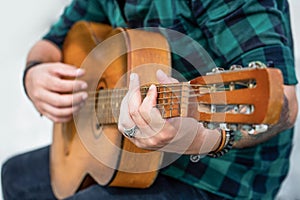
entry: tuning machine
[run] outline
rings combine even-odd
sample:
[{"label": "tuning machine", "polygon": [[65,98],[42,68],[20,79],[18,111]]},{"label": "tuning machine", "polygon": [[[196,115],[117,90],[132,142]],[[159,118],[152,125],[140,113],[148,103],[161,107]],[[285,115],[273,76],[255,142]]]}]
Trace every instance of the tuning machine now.
[{"label": "tuning machine", "polygon": [[248,68],[259,68],[257,69],[267,68],[267,66],[263,63],[259,61],[252,61],[254,62],[250,62],[248,65]]}]

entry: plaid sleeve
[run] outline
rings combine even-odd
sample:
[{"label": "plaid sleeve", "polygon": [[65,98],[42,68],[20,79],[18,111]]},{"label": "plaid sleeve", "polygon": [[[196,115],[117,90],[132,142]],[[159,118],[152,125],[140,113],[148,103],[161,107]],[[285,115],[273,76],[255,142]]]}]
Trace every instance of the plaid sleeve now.
[{"label": "plaid sleeve", "polygon": [[[289,14],[289,6],[286,0],[273,1],[269,0],[262,1],[256,0],[250,1],[216,1],[210,5],[205,5],[205,3],[198,1],[193,1],[192,9],[199,25],[203,31],[215,59],[220,66],[227,66],[233,64],[240,64],[245,66],[252,61],[261,61],[265,63],[272,61],[276,67],[282,71],[285,84],[296,84],[297,80],[294,65],[293,43],[290,25]],[[208,18],[203,19],[202,14],[205,7]]]},{"label": "plaid sleeve", "polygon": [[67,33],[73,24],[78,21],[81,20],[100,22],[104,22],[104,23],[108,20],[102,11],[102,7],[97,0],[73,0],[70,5],[66,7],[63,13],[55,24],[53,24],[49,31],[43,38],[44,39],[49,40],[54,43],[59,47],[61,48],[65,37]]}]

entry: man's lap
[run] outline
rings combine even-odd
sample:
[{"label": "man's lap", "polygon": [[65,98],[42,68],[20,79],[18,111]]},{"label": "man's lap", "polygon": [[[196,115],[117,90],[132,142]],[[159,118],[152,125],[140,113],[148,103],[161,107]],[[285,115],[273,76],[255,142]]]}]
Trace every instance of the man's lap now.
[{"label": "man's lap", "polygon": [[[49,168],[49,146],[26,153],[16,156],[8,160],[2,167],[2,186],[4,198],[8,200],[15,199],[56,199],[51,188]],[[150,188],[144,189],[116,188],[118,187],[105,187],[97,185],[94,185],[78,192],[73,196],[69,198],[69,200],[78,199],[133,199],[139,199],[137,200],[146,199],[210,199],[208,194],[200,190],[176,180],[167,176],[159,175],[154,183]]]}]

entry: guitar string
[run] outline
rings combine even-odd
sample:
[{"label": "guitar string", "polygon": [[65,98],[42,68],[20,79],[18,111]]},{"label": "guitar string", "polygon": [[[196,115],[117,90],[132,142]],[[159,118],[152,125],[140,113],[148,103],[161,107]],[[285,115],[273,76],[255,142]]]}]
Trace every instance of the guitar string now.
[{"label": "guitar string", "polygon": [[[175,96],[166,98],[167,97],[161,98],[157,98],[158,101],[165,101],[163,100],[167,101],[168,104],[170,104],[170,99],[171,101],[172,102],[176,101],[180,101],[180,98],[187,98],[200,97],[204,95],[191,95],[187,96],[177,95],[179,96]],[[99,101],[99,104],[105,104],[105,102],[107,102],[111,104],[111,99],[113,98],[103,98],[100,100],[105,100],[103,101]],[[120,97],[114,97],[113,100],[114,98],[113,102],[120,103],[121,103],[121,102],[124,97],[122,96],[118,96]],[[85,104],[90,105],[90,104],[94,105],[94,101],[95,103],[98,99],[96,97],[95,99],[91,99],[87,100]]]},{"label": "guitar string", "polygon": [[[209,85],[194,84],[184,85],[178,84],[174,85],[176,84],[171,85],[167,84],[165,85],[156,85],[159,91],[159,89],[165,89],[173,91],[174,90],[170,90],[175,87],[179,87],[180,88],[185,87],[185,89],[191,88],[195,90],[198,90],[194,88],[197,87],[199,89],[203,88],[206,89],[212,89],[210,88],[215,87],[214,85],[208,86]],[[120,92],[127,92],[128,90],[128,88],[117,88],[115,89],[107,89],[95,91],[90,91],[89,94],[96,94],[102,91],[104,92],[108,91],[107,92],[115,91]],[[248,84],[243,82],[239,83],[235,83],[235,85],[244,86],[248,86]],[[149,87],[140,87],[140,90],[145,90],[149,89]],[[215,85],[218,85],[216,84],[222,85],[219,87],[224,87],[224,84],[220,83],[216,83]]]},{"label": "guitar string", "polygon": [[[180,92],[178,93],[184,92],[182,93],[188,92],[192,93],[190,92],[204,94],[206,93],[201,93],[200,89],[202,88],[197,88],[191,87],[191,89],[187,88],[183,89],[178,89],[162,90],[164,91],[159,90],[158,89],[157,94],[166,94],[175,93]],[[109,89],[105,90],[101,90],[97,91],[89,92],[88,93],[90,96],[98,94],[98,96],[102,94],[123,94],[128,92],[128,89]],[[229,88],[219,87],[207,87],[201,89],[208,89],[210,92],[210,93],[214,92],[225,91],[229,90]],[[141,95],[143,95],[147,94],[148,91],[145,91],[141,90]],[[101,98],[101,95],[100,97],[97,98]],[[105,96],[104,97],[105,99]]]},{"label": "guitar string", "polygon": [[[167,106],[165,105],[173,106],[177,104],[179,105],[182,103],[178,102],[174,102],[175,100],[179,101],[179,99],[183,97],[186,98],[197,97],[202,96],[206,94],[210,94],[213,92],[201,93],[199,95],[199,88],[195,89],[196,84],[192,85],[173,84],[165,84],[167,85],[160,85],[159,89],[161,88],[166,89],[161,86],[168,86],[167,89],[169,89],[171,85],[173,86],[171,87],[181,87],[179,88],[185,87],[185,90],[175,90],[173,89],[169,91],[158,91],[157,94],[163,94],[167,97],[157,98],[158,101],[166,100],[168,102],[164,103],[159,103],[155,105],[158,106]],[[99,100],[101,105],[107,106],[107,104],[111,105],[110,101],[112,98],[111,96],[107,97],[108,96],[101,96],[100,92],[101,93],[105,93],[108,94],[113,92],[116,93],[114,89],[109,89],[105,90],[102,90],[94,92],[91,93],[96,94],[100,94],[96,97],[92,98],[88,98],[86,105],[95,105],[95,101]],[[113,95],[114,100],[115,99],[119,99],[119,101],[115,103],[117,107],[121,102],[122,98],[124,98],[125,94],[124,95],[120,95],[119,93],[128,91],[127,87],[123,89],[121,88],[122,89],[117,89],[117,91],[118,95]],[[230,89],[222,87],[216,87],[212,89],[214,90],[214,92],[226,91]],[[193,93],[193,95],[188,94],[184,96],[180,95],[172,95],[177,92],[184,93]],[[198,87],[202,87],[207,89],[211,89],[209,86],[197,85]],[[141,92],[141,97],[145,96],[147,91],[145,92]],[[199,104],[199,102],[190,102],[186,105],[194,104],[195,103]],[[248,84],[242,83],[244,84],[239,83],[239,85],[248,86]],[[142,89],[147,89],[150,87],[142,87]],[[186,87],[191,88],[193,88],[189,90],[186,90]],[[100,100],[105,100],[105,102],[104,102]],[[171,102],[169,101],[167,100],[171,100]],[[209,105],[208,103],[205,104]],[[222,90],[219,89],[222,88]],[[193,92],[196,91],[198,92]]]},{"label": "guitar string", "polygon": [[[100,124],[103,124],[116,123],[116,118],[118,118],[119,112],[120,111],[119,107],[104,106],[105,109],[97,108],[95,112],[97,113],[97,118],[100,122]],[[156,105],[156,107],[161,113],[163,118],[177,117],[180,116],[181,111],[180,107],[180,103],[176,103],[172,105],[168,104],[163,104],[161,103]],[[217,110],[209,112],[210,113],[215,113],[224,114],[233,113],[232,110],[237,106],[239,106],[237,111],[236,108],[234,113],[234,115],[240,114],[244,115],[246,113],[240,112],[246,106],[248,107],[252,105],[246,105],[232,104],[234,105],[219,105],[217,109]],[[209,109],[211,108],[209,104],[202,103],[202,106],[206,106],[205,107],[201,107],[207,111],[201,111],[208,113]],[[87,113],[90,114],[92,110],[88,109],[84,109],[79,112],[83,113]],[[189,105],[195,104],[197,107],[201,103],[197,102],[190,102],[186,104]],[[170,107],[172,108],[170,110],[166,110],[166,105]],[[248,114],[251,114],[253,111],[251,113],[247,113]]]},{"label": "guitar string", "polygon": [[[212,94],[218,92],[231,91],[228,89],[221,89],[223,90],[219,90],[212,92],[205,92],[199,93],[198,90],[193,90],[197,92],[195,92],[188,90],[173,91],[163,92],[157,92],[157,95],[165,95],[165,97],[158,97],[157,100],[167,100],[177,98],[177,99],[182,98],[187,98],[200,97],[208,94]],[[99,96],[89,97],[87,101],[87,102],[111,100],[112,98],[115,99],[121,99],[125,97],[125,94],[120,94],[118,93],[117,95],[111,94],[108,96],[103,95],[102,97],[100,93]],[[141,94],[141,98],[142,97],[146,96],[147,93],[142,92]],[[177,92],[184,93],[186,93],[186,95],[177,94],[173,94]],[[190,94],[187,94],[188,93]]]},{"label": "guitar string", "polygon": [[[173,110],[179,109],[177,110],[179,110],[181,103],[168,104],[164,103],[163,103],[156,104],[155,108],[162,109],[166,107],[164,106],[171,106]],[[219,109],[222,108],[227,107],[232,108],[238,106],[241,108],[244,106],[251,106],[251,104],[233,104],[227,105],[229,104],[225,104],[221,105],[218,105]],[[111,111],[113,112],[120,111],[119,108],[120,107],[113,107],[107,106],[103,108],[99,107],[98,106],[97,110],[102,111]],[[207,103],[191,102],[187,102],[189,103],[185,103],[185,105],[191,105],[204,106],[208,108],[212,105]],[[94,107],[94,105],[90,104],[90,105]]]},{"label": "guitar string", "polygon": [[[98,121],[102,124],[116,123],[116,121],[118,117],[118,113],[114,112],[120,110],[113,109],[111,110],[104,110],[109,112],[103,112],[96,114],[97,116]],[[227,106],[229,105],[225,106],[224,106],[213,112],[209,112],[216,114],[216,113],[221,114],[227,114],[229,113],[237,115],[242,115],[249,114],[251,113],[246,113],[242,110],[244,110],[244,106],[239,108],[233,112],[234,108],[233,106]],[[173,108],[170,112],[166,112],[164,113],[165,110],[162,108],[160,109],[158,108],[162,114],[162,116],[164,119],[173,117],[177,117],[180,116],[180,110],[177,108]],[[201,111],[204,112],[206,111]]]},{"label": "guitar string", "polygon": [[[179,103],[173,102],[173,104],[165,103],[159,103],[154,106],[156,107],[160,107],[171,106],[175,107],[176,106],[181,107],[179,106],[183,103],[178,102]],[[214,104],[205,103],[193,102],[187,102],[189,103],[184,103],[186,105],[201,105],[210,107],[208,106],[212,105],[216,105]],[[219,104],[217,105],[221,107],[224,106],[231,106],[229,107],[238,106],[236,105],[241,106],[249,106],[252,104]],[[110,107],[104,107],[98,106],[98,110],[111,110],[115,108],[119,108],[118,106]],[[97,105],[95,104],[88,104],[92,106]]]},{"label": "guitar string", "polygon": [[[210,113],[217,113],[215,112],[222,114],[228,113],[232,113],[232,110],[235,109],[234,115],[240,114],[244,115],[245,113],[240,112],[245,106],[248,107],[253,106],[249,104],[247,105],[239,104],[225,105],[227,104],[217,106],[217,110],[213,111],[209,110],[211,109],[211,105],[207,103],[191,102],[183,104],[188,106],[193,105],[197,106],[196,110],[197,108],[198,110],[198,106],[202,106],[203,111],[201,112]],[[93,105],[89,105],[95,108],[95,112],[97,113],[97,117],[99,121],[103,124],[108,123],[116,123],[116,116],[118,116],[120,111],[120,107],[119,106],[115,106],[105,105],[104,109],[100,106],[96,109],[94,103]],[[159,103],[155,106],[161,113],[163,117],[163,118],[167,118],[180,116],[182,103],[176,102],[178,103],[172,102],[174,103]],[[91,114],[91,109],[84,109],[80,112],[87,113]],[[250,115],[253,111],[250,113],[246,113]],[[237,106],[238,110],[237,112],[236,108]]]}]

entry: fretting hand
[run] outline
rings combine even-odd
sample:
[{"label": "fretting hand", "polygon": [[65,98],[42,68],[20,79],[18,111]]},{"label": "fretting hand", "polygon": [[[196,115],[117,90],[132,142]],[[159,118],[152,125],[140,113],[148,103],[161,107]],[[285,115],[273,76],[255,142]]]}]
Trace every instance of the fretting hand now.
[{"label": "fretting hand", "polygon": [[[137,74],[131,74],[128,92],[124,98],[121,105],[118,128],[123,133],[131,129],[131,131],[135,134],[128,138],[140,148],[152,150],[192,154],[206,153],[214,149],[218,143],[219,137],[218,131],[205,129],[202,124],[191,118],[179,117],[168,119],[164,119],[156,106],[157,91],[155,86],[151,85],[146,97],[143,99],[141,98],[139,78]],[[179,82],[168,76],[159,70],[157,73],[157,78],[159,82],[165,84]]]}]

